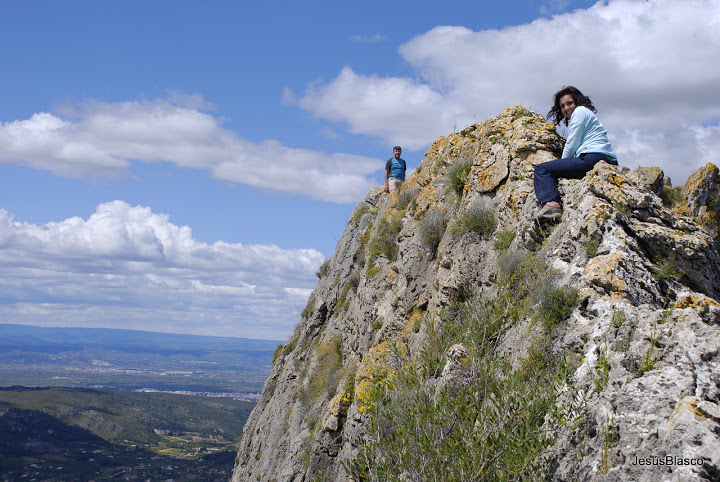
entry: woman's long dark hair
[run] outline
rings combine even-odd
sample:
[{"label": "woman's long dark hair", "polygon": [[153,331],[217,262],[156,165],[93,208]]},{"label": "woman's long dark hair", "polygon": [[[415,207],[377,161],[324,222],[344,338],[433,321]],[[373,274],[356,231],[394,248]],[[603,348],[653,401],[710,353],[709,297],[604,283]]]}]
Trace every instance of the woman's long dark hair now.
[{"label": "woman's long dark hair", "polygon": [[594,113],[598,112],[593,105],[589,97],[582,94],[580,90],[572,86],[567,86],[554,94],[554,102],[553,106],[546,116],[546,119],[551,120],[556,124],[559,124],[564,118],[565,125],[568,126],[569,119],[562,114],[560,106],[560,99],[566,95],[571,95],[574,100],[576,106],[584,106]]}]

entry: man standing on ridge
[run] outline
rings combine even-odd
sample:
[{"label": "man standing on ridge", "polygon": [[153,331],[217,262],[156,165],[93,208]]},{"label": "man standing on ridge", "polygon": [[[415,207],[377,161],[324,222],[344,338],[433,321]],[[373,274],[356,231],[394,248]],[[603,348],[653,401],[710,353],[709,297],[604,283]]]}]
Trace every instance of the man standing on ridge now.
[{"label": "man standing on ridge", "polygon": [[404,160],[400,157],[402,150],[400,146],[395,146],[393,149],[393,156],[386,162],[385,171],[385,192],[392,192],[400,189],[402,183],[405,179],[406,164]]}]

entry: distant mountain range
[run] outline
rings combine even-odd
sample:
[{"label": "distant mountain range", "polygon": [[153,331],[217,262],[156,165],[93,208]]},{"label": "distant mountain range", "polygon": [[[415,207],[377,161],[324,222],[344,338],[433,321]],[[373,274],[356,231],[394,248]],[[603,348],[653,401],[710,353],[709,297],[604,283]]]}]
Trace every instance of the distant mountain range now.
[{"label": "distant mountain range", "polygon": [[0,386],[20,385],[33,386],[103,386],[114,388],[147,388],[163,390],[179,390],[220,392],[244,392],[259,391],[270,367],[274,351],[280,342],[254,339],[173,334],[132,330],[89,328],[51,328],[12,324],[0,324]]},{"label": "distant mountain range", "polygon": [[64,328],[44,327],[14,324],[0,324],[0,350],[5,351],[7,345],[18,344],[24,344],[32,346],[61,345],[101,345],[119,349],[130,347],[160,347],[182,351],[190,349],[211,349],[215,351],[256,351],[273,350],[282,341],[275,341],[228,337],[220,337],[164,333],[135,330],[92,328]]}]

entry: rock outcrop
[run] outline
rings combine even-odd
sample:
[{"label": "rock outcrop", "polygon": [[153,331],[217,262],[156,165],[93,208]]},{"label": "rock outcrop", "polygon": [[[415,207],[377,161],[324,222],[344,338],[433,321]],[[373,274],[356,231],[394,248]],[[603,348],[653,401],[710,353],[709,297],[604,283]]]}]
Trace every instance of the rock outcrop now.
[{"label": "rock outcrop", "polygon": [[[683,187],[673,188],[659,168],[640,168],[633,171],[601,162],[581,180],[561,180],[558,186],[564,201],[563,219],[556,225],[540,225],[532,217],[537,208],[532,182],[534,166],[560,155],[564,140],[542,116],[515,106],[494,118],[437,140],[398,194],[387,195],[378,186],[357,205],[333,256],[319,271],[320,278],[292,338],[278,349],[260,400],[245,426],[232,481],[281,481],[350,480],[342,463],[354,458],[368,435],[378,385],[392,378],[392,358],[414,359],[443,328],[448,312],[468,289],[491,298],[499,293],[500,273],[509,262],[506,253],[531,253],[551,271],[555,285],[573,289],[578,298],[562,325],[544,328],[528,311],[509,319],[494,345],[493,352],[517,369],[527,364],[541,336],[546,356],[570,360],[571,376],[558,387],[555,406],[572,407],[573,421],[547,430],[548,442],[540,458],[553,480],[719,480],[720,472],[720,257],[718,249],[718,170],[712,163],[694,173]],[[425,381],[438,389],[460,383],[473,353],[462,343],[453,343],[444,353],[444,366]],[[464,228],[468,214],[479,207],[494,214],[487,233]],[[413,480],[411,474],[396,473],[401,480]]]}]

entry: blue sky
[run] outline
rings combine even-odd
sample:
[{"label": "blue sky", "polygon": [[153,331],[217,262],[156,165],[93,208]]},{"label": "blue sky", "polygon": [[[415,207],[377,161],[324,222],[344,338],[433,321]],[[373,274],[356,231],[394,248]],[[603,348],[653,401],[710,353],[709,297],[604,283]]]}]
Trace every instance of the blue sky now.
[{"label": "blue sky", "polygon": [[720,157],[720,1],[614,0],[609,2],[512,0],[503,2],[334,2],[32,1],[7,3],[0,18],[0,91],[4,93],[0,109],[0,322],[56,326],[108,327],[284,340],[291,333],[316,279],[314,271],[333,251],[354,206],[369,188],[381,184],[383,164],[398,143],[412,169],[435,138],[520,104],[546,114],[553,93],[564,85],[576,85],[593,99],[622,165],[658,165],[680,185],[692,170]]}]

